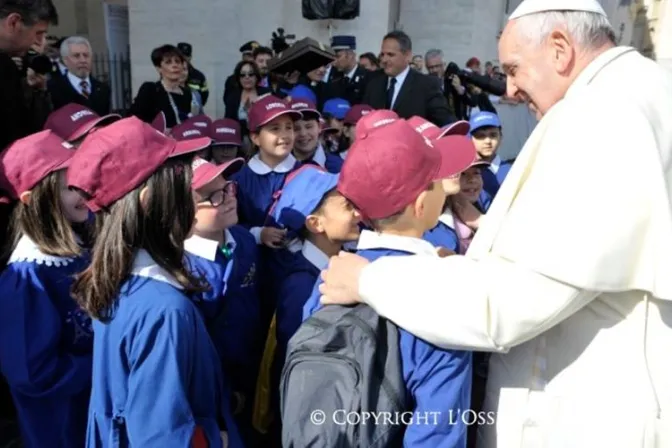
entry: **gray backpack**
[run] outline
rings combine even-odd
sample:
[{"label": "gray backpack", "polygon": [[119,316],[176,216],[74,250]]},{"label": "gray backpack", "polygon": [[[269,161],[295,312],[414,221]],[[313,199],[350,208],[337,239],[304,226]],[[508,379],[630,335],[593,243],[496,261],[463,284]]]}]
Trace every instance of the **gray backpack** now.
[{"label": "gray backpack", "polygon": [[[319,310],[300,327],[289,342],[280,384],[283,448],[306,448],[313,447],[344,448],[401,447],[405,428],[401,422],[390,421],[408,409],[408,397],[402,374],[398,328],[366,305],[361,304],[354,307],[328,306]],[[385,420],[385,413],[390,413],[391,419]]]}]

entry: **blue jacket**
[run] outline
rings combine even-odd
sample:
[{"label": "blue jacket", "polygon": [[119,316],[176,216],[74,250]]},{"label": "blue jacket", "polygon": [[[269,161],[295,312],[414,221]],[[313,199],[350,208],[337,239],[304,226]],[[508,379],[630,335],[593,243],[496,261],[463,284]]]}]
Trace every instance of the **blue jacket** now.
[{"label": "blue jacket", "polygon": [[499,164],[496,174],[487,166],[482,168],[482,173],[484,185],[483,190],[487,192],[490,198],[494,198],[509,172],[515,160],[509,160],[503,161],[497,156],[493,162]]},{"label": "blue jacket", "polygon": [[234,226],[226,231],[226,244],[232,255],[228,259],[219,248],[217,242],[193,236],[184,243],[190,269],[198,274],[207,282],[211,289],[197,296],[197,303],[204,315],[209,332],[222,362],[224,372],[229,379],[233,390],[243,392],[252,392],[261,350],[260,304],[259,300],[257,266],[259,250],[251,233],[241,226]]},{"label": "blue jacket", "polygon": [[306,164],[311,163],[321,167],[333,174],[339,174],[342,168],[344,161],[344,159],[338,155],[327,151],[320,145],[311,159],[305,161],[301,164]]},{"label": "blue jacket", "polygon": [[[400,328],[400,346],[402,361],[402,376],[414,406],[409,410],[421,415],[433,412],[439,413],[436,420],[429,419],[431,424],[420,424],[408,426],[404,436],[404,446],[429,448],[444,447],[466,447],[467,426],[457,415],[458,410],[468,410],[470,406],[472,367],[472,352],[440,349],[420,339]],[[415,254],[413,247],[424,246],[423,251],[434,253],[433,248],[424,241],[405,237],[390,237],[390,235],[377,235],[372,232],[364,232],[360,238],[357,254],[371,261],[384,256],[406,256]],[[304,319],[308,317],[320,308],[318,286],[322,282],[318,280],[311,297],[304,307]],[[381,245],[377,247],[373,238],[379,239]],[[375,243],[370,245],[367,239]]]},{"label": "blue jacket", "polygon": [[131,276],[121,287],[112,319],[108,322],[94,321],[93,387],[89,411],[89,422],[87,434],[87,447],[141,447],[190,448],[192,437],[197,426],[203,430],[210,446],[219,446],[221,442],[219,420],[224,421],[229,439],[229,447],[243,447],[230,408],[228,389],[221,371],[219,357],[207,331],[202,315],[194,302],[184,295],[171,275],[155,264],[147,252],[142,250],[137,253]]},{"label": "blue jacket", "polygon": [[0,369],[7,381],[16,407],[24,446],[28,448],[66,448],[84,445],[86,431],[87,411],[91,388],[93,337],[90,318],[78,306],[69,293],[74,275],[85,269],[88,263],[88,257],[64,258],[42,254],[28,237],[24,236],[15,249],[6,268],[0,276]]},{"label": "blue jacket", "polygon": [[423,239],[429,242],[435,247],[442,247],[452,251],[458,254],[459,248],[459,240],[455,228],[454,218],[451,212],[448,209],[439,219],[439,221],[435,227],[424,234]]}]

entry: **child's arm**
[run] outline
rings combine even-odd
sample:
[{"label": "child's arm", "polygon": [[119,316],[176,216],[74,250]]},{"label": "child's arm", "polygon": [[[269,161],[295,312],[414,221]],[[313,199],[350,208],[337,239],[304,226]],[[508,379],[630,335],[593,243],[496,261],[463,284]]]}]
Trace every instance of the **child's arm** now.
[{"label": "child's arm", "polygon": [[404,358],[404,371],[411,370],[407,385],[415,401],[414,422],[407,427],[404,442],[404,446],[464,447],[466,443],[467,427],[462,418],[464,414],[467,423],[472,416],[469,411],[470,405],[472,366],[472,352],[441,350],[420,339],[402,330],[401,343],[402,354],[408,354]]}]

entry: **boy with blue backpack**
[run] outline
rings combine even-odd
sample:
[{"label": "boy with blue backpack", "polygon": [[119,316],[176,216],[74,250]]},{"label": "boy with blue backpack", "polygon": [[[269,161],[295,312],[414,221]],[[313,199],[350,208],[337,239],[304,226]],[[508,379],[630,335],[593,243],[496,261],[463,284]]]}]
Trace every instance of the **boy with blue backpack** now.
[{"label": "boy with blue backpack", "polygon": [[[442,350],[418,338],[379,316],[365,304],[350,307],[332,306],[320,307],[317,284],[303,314],[315,310],[290,340],[280,387],[283,424],[283,446],[365,446],[466,447],[467,427],[463,420],[449,418],[460,410],[470,409],[471,370],[471,352]],[[436,226],[445,198],[441,180],[463,171],[475,158],[474,146],[462,136],[449,136],[431,143],[404,120],[392,119],[388,124],[359,132],[342,170],[337,188],[355,207],[374,231],[362,231],[356,253],[370,260],[385,256],[405,256],[415,254],[431,257],[438,256],[436,248],[422,238],[423,233]],[[368,424],[340,424],[340,415],[391,415],[392,419]],[[310,421],[316,409],[324,412],[325,419],[320,426]],[[405,414],[418,417],[399,422],[393,417]]]}]

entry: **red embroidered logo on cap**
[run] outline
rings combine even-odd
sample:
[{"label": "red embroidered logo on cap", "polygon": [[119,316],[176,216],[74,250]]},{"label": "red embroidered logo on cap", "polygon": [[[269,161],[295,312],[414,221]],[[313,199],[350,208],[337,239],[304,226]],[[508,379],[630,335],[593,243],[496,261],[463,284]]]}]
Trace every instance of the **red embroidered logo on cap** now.
[{"label": "red embroidered logo on cap", "polygon": [[186,137],[194,135],[200,136],[202,135],[201,131],[194,129],[190,130],[188,130],[183,132],[181,136]]},{"label": "red embroidered logo on cap", "polygon": [[293,109],[308,109],[309,107],[310,106],[306,103],[294,103],[292,106]]},{"label": "red embroidered logo on cap", "polygon": [[193,126],[202,128],[206,128],[208,127],[208,123],[204,122],[193,122]]},{"label": "red embroidered logo on cap", "polygon": [[237,134],[236,130],[232,128],[222,127],[221,128],[217,128],[215,132],[219,134],[231,134],[235,135]]},{"label": "red embroidered logo on cap", "polygon": [[415,128],[418,133],[423,133],[425,130],[436,127],[433,123],[429,122],[428,122]]},{"label": "red embroidered logo on cap", "polygon": [[266,105],[265,109],[268,110],[276,109],[279,108],[283,109],[287,106],[283,103],[274,102],[267,105]]}]

